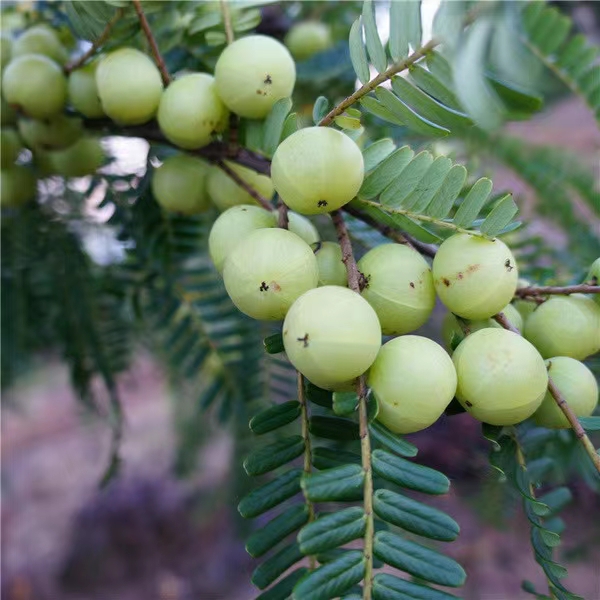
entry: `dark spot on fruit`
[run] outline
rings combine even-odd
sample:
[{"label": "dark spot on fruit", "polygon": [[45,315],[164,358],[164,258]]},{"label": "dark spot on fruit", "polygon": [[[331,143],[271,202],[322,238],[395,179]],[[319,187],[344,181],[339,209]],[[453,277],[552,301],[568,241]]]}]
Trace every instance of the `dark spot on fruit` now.
[{"label": "dark spot on fruit", "polygon": [[466,401],[465,403],[468,407],[472,407],[473,405],[470,401]]},{"label": "dark spot on fruit", "polygon": [[307,333],[303,336],[305,337],[297,338],[297,342],[298,341],[303,343],[303,347],[308,347],[309,343],[309,334]]},{"label": "dark spot on fruit", "polygon": [[368,275],[366,276],[361,272],[359,270],[359,290],[361,291],[369,287],[371,276],[372,275]]},{"label": "dark spot on fruit", "polygon": [[461,280],[465,277],[464,276],[462,272],[459,272],[457,276],[458,279]]},{"label": "dark spot on fruit", "polygon": [[328,205],[328,202],[325,200],[319,200],[317,204],[318,207],[324,207]]},{"label": "dark spot on fruit", "polygon": [[445,286],[448,287],[451,285],[450,280],[449,280],[446,278],[442,278],[442,281]]},{"label": "dark spot on fruit", "polygon": [[268,74],[267,73],[265,80],[264,79],[264,84],[272,84],[272,79],[270,75]]},{"label": "dark spot on fruit", "polygon": [[505,267],[509,272],[513,270],[514,266],[511,263],[510,259],[506,259],[505,263],[504,264]]},{"label": "dark spot on fruit", "polygon": [[281,288],[277,282],[273,281],[272,280],[271,284],[270,284],[273,290],[273,291],[277,292],[281,291]]},{"label": "dark spot on fruit", "polygon": [[480,270],[479,269],[481,265],[477,264],[472,264],[474,265],[469,265],[467,268],[467,272],[470,273],[472,273],[478,270]]},{"label": "dark spot on fruit", "polygon": [[242,208],[241,211],[243,212],[247,212],[247,209],[246,208]]},{"label": "dark spot on fruit", "polygon": [[265,281],[263,281],[260,286],[259,291],[267,291],[269,290],[269,286],[267,285]]},{"label": "dark spot on fruit", "polygon": [[415,287],[415,286],[414,282],[411,282],[409,283],[410,287],[414,289]]}]

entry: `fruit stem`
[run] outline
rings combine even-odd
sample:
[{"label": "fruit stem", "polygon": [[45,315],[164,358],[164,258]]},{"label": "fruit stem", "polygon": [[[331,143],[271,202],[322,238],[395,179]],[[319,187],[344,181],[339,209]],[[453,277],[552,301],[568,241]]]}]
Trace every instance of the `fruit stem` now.
[{"label": "fruit stem", "polygon": [[220,0],[220,7],[224,25],[227,44],[231,44],[234,40],[234,34],[231,19],[231,15],[229,10],[229,6],[227,0]]},{"label": "fruit stem", "polygon": [[584,283],[584,284],[565,286],[530,286],[517,289],[514,296],[525,300],[539,296],[550,295],[567,295],[579,293],[586,294],[600,294],[600,285],[596,285],[589,283]]},{"label": "fruit stem", "polygon": [[270,202],[245,181],[222,160],[216,161],[216,165],[228,175],[234,182],[248,193],[264,208],[269,211],[273,211],[273,207]]},{"label": "fruit stem", "polygon": [[289,224],[288,209],[287,205],[280,198],[278,208],[278,228],[288,229]]}]

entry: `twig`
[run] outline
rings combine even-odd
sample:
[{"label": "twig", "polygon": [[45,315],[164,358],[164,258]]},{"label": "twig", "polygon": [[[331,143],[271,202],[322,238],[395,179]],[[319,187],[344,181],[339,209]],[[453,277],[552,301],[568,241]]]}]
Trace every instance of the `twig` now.
[{"label": "twig", "polygon": [[215,164],[228,175],[236,184],[242,188],[249,194],[264,208],[269,211],[273,210],[272,204],[245,181],[223,161],[219,160]]},{"label": "twig", "polygon": [[342,260],[346,267],[349,288],[360,294],[360,275],[353,253],[350,237],[342,214],[340,210],[336,210],[331,213],[333,222],[342,251]]},{"label": "twig", "polygon": [[289,225],[289,220],[288,209],[287,205],[283,202],[281,198],[279,198],[278,211],[278,227],[284,229],[288,229]]},{"label": "twig", "polygon": [[134,8],[137,14],[142,29],[148,41],[156,64],[161,74],[164,86],[168,86],[171,81],[171,78],[169,74],[165,63],[160,52],[152,31],[141,6],[140,0],[132,0]]},{"label": "twig", "polygon": [[579,293],[586,294],[600,294],[600,285],[594,285],[590,283],[585,283],[583,284],[559,287],[561,286],[532,286],[516,289],[515,296],[519,298],[524,299],[548,295],[567,295]]},{"label": "twig", "polygon": [[517,335],[521,335],[521,332],[513,325],[510,322],[504,313],[500,312],[492,317],[496,322],[500,324],[503,328],[517,334]]},{"label": "twig", "polygon": [[220,7],[224,25],[227,43],[229,46],[234,40],[234,34],[231,19],[231,15],[229,9],[228,0],[220,0]]}]

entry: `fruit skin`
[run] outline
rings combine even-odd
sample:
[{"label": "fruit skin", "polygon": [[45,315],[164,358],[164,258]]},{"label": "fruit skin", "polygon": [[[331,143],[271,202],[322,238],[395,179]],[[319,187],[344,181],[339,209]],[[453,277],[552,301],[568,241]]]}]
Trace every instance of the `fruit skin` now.
[{"label": "fruit skin", "polygon": [[288,215],[288,229],[303,239],[307,244],[311,245],[319,242],[320,238],[318,230],[308,218],[293,212],[289,210]]},{"label": "fruit skin", "polygon": [[[577,417],[584,417],[592,415],[598,403],[598,384],[594,375],[583,363],[569,357],[554,357],[546,361],[549,375],[565,400]],[[541,405],[533,416],[537,425],[554,429],[570,428],[569,422],[548,390]]]},{"label": "fruit skin", "polygon": [[15,165],[0,171],[0,182],[1,186],[0,193],[0,206],[12,208],[17,208],[23,205],[36,196],[37,187],[37,180],[33,171],[25,166]]},{"label": "fruit skin", "polygon": [[326,286],[331,285],[345,287],[347,284],[347,271],[342,259],[342,251],[340,245],[336,243],[325,241],[316,244],[314,252],[317,259],[319,270],[319,286]]},{"label": "fruit skin", "polygon": [[333,211],[348,203],[358,192],[364,179],[364,164],[362,154],[356,143],[342,132],[327,127],[310,127],[295,132],[281,143],[274,154],[271,169],[271,176],[275,189],[291,209],[302,214],[318,214]]},{"label": "fruit skin", "polygon": [[95,173],[103,164],[106,157],[99,140],[91,136],[83,136],[74,144],[63,150],[48,152],[51,170],[57,174],[66,177],[81,177]]},{"label": "fruit skin", "polygon": [[8,34],[0,33],[0,65],[1,71],[9,63],[12,57],[12,45],[13,43],[11,38]]},{"label": "fruit skin", "polygon": [[555,296],[538,306],[532,314],[525,320],[524,335],[538,350],[545,359],[554,356],[566,356],[580,360],[600,350],[600,308],[593,300],[583,295],[575,294],[568,297]]},{"label": "fruit skin", "polygon": [[240,311],[256,319],[265,320],[278,320],[283,318],[294,301],[307,290],[316,287],[318,280],[318,271],[317,262],[311,249],[300,237],[286,230],[277,228],[271,229],[267,228],[255,231],[242,240],[230,253],[226,260],[223,275],[226,289],[232,300]]},{"label": "fruit skin", "polygon": [[289,31],[284,40],[286,45],[296,60],[304,60],[317,53],[325,50],[332,45],[331,30],[329,26],[323,23],[316,21],[304,21],[293,26]]},{"label": "fruit skin", "polygon": [[376,313],[364,298],[347,288],[335,286],[324,286],[305,292],[290,308],[283,325],[283,337],[285,350],[292,365],[314,384],[325,389],[334,389],[344,387],[351,380],[366,372],[375,359],[381,345],[381,329]]},{"label": "fruit skin", "polygon": [[518,271],[515,259],[508,247],[499,239],[490,240],[468,234],[460,233],[452,236],[442,243],[433,261],[432,272],[436,291],[441,300],[450,311],[466,319],[485,319],[501,311],[512,299],[517,285]]},{"label": "fruit skin", "polygon": [[428,319],[435,305],[435,293],[430,267],[423,257],[410,247],[398,244],[382,244],[366,253],[357,264],[358,268],[366,280],[365,288],[361,291],[363,297],[373,306],[379,318],[383,333],[387,335],[398,335],[413,331],[423,325]]},{"label": "fruit skin", "polygon": [[58,64],[46,56],[34,54],[15,57],[4,70],[2,80],[2,92],[9,105],[17,106],[28,116],[38,119],[48,119],[61,112],[65,105],[67,93],[67,84],[61,68]]},{"label": "fruit skin", "polygon": [[158,108],[163,90],[163,85],[160,73],[151,58],[145,54],[133,48],[122,48],[106,55],[97,66],[96,73],[96,83],[102,107],[106,115],[118,123],[125,125],[133,125],[142,124],[154,117]]},{"label": "fruit skin", "polygon": [[0,154],[1,168],[6,169],[11,167],[19,156],[20,151],[23,146],[22,142],[17,132],[14,128],[3,128],[0,132]]},{"label": "fruit skin", "polygon": [[[600,256],[592,264],[585,281],[596,281],[595,285],[600,285]],[[600,294],[591,294],[592,298],[596,303],[600,305]]]},{"label": "fruit skin", "polygon": [[17,121],[17,113],[14,107],[10,106],[2,95],[0,95],[0,123],[2,126],[11,125],[15,125]]},{"label": "fruit skin", "polygon": [[154,197],[163,208],[185,214],[196,214],[204,212],[210,207],[209,200],[206,190],[206,180],[208,169],[207,163],[200,159],[184,154],[179,154],[168,157],[161,166],[154,170],[151,181],[151,186]]},{"label": "fruit skin", "polygon": [[223,272],[225,260],[233,249],[246,237],[251,233],[259,229],[276,227],[277,223],[277,215],[258,206],[238,205],[228,209],[219,216],[214,222],[210,232],[208,241],[210,257],[219,273]]},{"label": "fruit skin", "polygon": [[540,405],[547,389],[548,377],[544,361],[533,345],[519,335],[503,329],[485,328],[469,335],[459,344],[452,357],[457,372],[458,380],[456,397],[468,413],[480,421],[494,425],[510,425],[518,423],[531,416]]},{"label": "fruit skin", "polygon": [[369,371],[367,382],[379,402],[379,412],[377,419],[394,433],[404,434],[419,431],[432,425],[442,414],[455,395],[457,384],[457,374],[452,360],[442,347],[428,338],[412,335],[396,337],[383,345]]},{"label": "fruit skin", "polygon": [[214,78],[210,75],[202,73],[191,73],[183,76],[172,82],[163,94],[158,108],[157,119],[161,130],[170,141],[182,148],[189,149],[198,149],[208,144],[211,140],[214,133],[222,131],[227,126],[229,112],[216,93]]},{"label": "fruit skin", "polygon": [[[258,205],[258,203],[245,189],[240,186],[226,173],[218,167],[212,167],[208,175],[207,184],[208,193],[211,199],[220,211],[224,211],[233,206],[244,204]],[[271,180],[268,176],[260,174],[246,167],[225,160],[226,165],[231,169],[252,188],[265,198],[269,200],[273,194],[273,185]]]},{"label": "fruit skin", "polygon": [[19,131],[22,138],[28,147],[34,149],[38,148],[47,150],[67,148],[81,137],[83,128],[81,119],[74,117],[70,117],[61,114],[56,116],[50,120],[41,121],[32,119],[20,119],[18,123]]},{"label": "fruit skin", "polygon": [[70,56],[53,29],[45,25],[37,25],[28,29],[13,42],[12,53],[13,58],[20,56],[35,54],[45,55],[60,65],[64,65]]},{"label": "fruit skin", "polygon": [[96,71],[100,60],[94,60],[88,64],[71,72],[68,78],[68,99],[73,108],[83,115],[88,118],[102,118],[105,114],[100,99],[98,89],[96,82]]},{"label": "fruit skin", "polygon": [[224,49],[215,65],[215,76],[217,91],[222,100],[231,111],[243,117],[254,119],[265,118],[277,100],[291,96],[295,84],[296,74],[294,61],[286,47],[273,38],[261,35],[251,35],[237,40]]}]

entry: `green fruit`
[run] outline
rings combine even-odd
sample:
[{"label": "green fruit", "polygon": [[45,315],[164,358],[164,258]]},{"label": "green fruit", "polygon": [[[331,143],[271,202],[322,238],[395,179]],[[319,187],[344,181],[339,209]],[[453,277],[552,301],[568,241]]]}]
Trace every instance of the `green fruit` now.
[{"label": "green fruit", "polygon": [[104,163],[106,157],[99,140],[94,137],[88,136],[84,136],[66,149],[52,152],[49,151],[51,168],[54,173],[66,177],[81,177],[95,173]]},{"label": "green fruit", "polygon": [[222,274],[226,258],[234,248],[247,236],[258,229],[271,228],[277,226],[277,215],[257,206],[240,205],[229,208],[216,219],[211,229],[208,242],[210,256],[217,270]]},{"label": "green fruit", "polygon": [[209,200],[206,190],[206,181],[208,166],[203,160],[183,154],[168,157],[162,165],[153,172],[151,184],[153,194],[158,203],[165,209],[186,214],[196,214],[206,211],[209,207]]},{"label": "green fruit", "polygon": [[145,123],[154,117],[158,108],[163,90],[163,85],[160,73],[152,60],[145,54],[133,48],[121,48],[105,56],[98,65],[96,71],[96,83],[103,110],[113,120],[124,125],[133,125]]},{"label": "green fruit", "polygon": [[347,271],[342,259],[342,253],[340,245],[336,243],[326,241],[317,243],[315,251],[319,270],[319,277],[318,286],[339,286],[343,287],[347,286]]},{"label": "green fruit", "polygon": [[12,57],[24,56],[34,54],[44,55],[61,65],[65,64],[69,58],[68,53],[53,29],[45,25],[37,25],[28,29],[15,40],[12,47]]},{"label": "green fruit", "polygon": [[441,300],[451,312],[468,319],[485,319],[501,311],[512,299],[517,286],[518,272],[515,259],[508,247],[499,238],[491,241],[478,236],[463,233],[453,235],[442,243],[433,261],[432,270],[435,288]]},{"label": "green fruit", "polygon": [[348,382],[366,372],[374,361],[381,346],[381,328],[375,311],[360,295],[346,288],[334,286],[326,286],[311,290],[300,297],[290,308],[283,325],[283,336],[285,351],[292,365],[314,384],[325,389],[332,389],[346,386]]},{"label": "green fruit", "polygon": [[[598,403],[598,386],[594,374],[582,363],[570,357],[554,357],[546,361],[549,376],[577,417],[586,417],[592,415]],[[570,428],[569,422],[548,390],[541,405],[535,413],[533,417],[536,423],[541,426],[554,429]]]},{"label": "green fruit", "polygon": [[[585,281],[591,281],[595,282],[595,285],[600,285],[600,257],[593,262],[591,266],[588,274]],[[592,294],[592,298],[596,303],[600,305],[600,294]]]},{"label": "green fruit", "polygon": [[298,60],[304,60],[317,53],[328,49],[332,43],[330,26],[317,21],[304,21],[293,26],[289,31],[285,38],[285,43],[293,56]]},{"label": "green fruit", "polygon": [[303,214],[315,214],[333,211],[348,203],[359,192],[364,176],[364,164],[362,154],[356,143],[343,133],[334,129],[322,127],[311,127],[294,132],[280,144],[273,157],[271,175],[275,189],[291,209]]},{"label": "green fruit", "polygon": [[4,33],[0,34],[0,65],[2,71],[4,68],[10,61],[12,56],[12,46],[13,42],[10,36]]},{"label": "green fruit", "polygon": [[317,286],[318,280],[318,269],[316,259],[310,247],[298,236],[286,230],[278,229],[259,229],[246,237],[230,252],[226,260],[223,275],[226,289],[232,300],[239,310],[255,319],[266,320],[278,320],[283,318],[294,301],[306,291]]},{"label": "green fruit", "polygon": [[100,99],[98,88],[96,82],[96,73],[99,61],[95,60],[82,67],[77,69],[70,73],[68,80],[68,98],[70,103],[76,111],[88,118],[99,118],[105,115]]},{"label": "green fruit", "polygon": [[0,98],[0,123],[2,126],[11,125],[15,125],[17,121],[17,113],[14,107],[10,106],[2,95]]},{"label": "green fruit", "polygon": [[[233,206],[244,204],[258,205],[257,201],[242,187],[220,168],[212,167],[208,175],[207,188],[210,198],[220,211],[224,211]],[[258,173],[248,168],[232,162],[225,161],[226,165],[240,177],[249,186],[269,201],[273,194],[273,185],[269,177]]]},{"label": "green fruit", "polygon": [[455,395],[457,384],[457,376],[452,360],[440,345],[427,338],[413,335],[396,337],[383,345],[369,371],[368,383],[379,403],[378,420],[394,433],[404,434],[419,431],[432,425],[442,414]]},{"label": "green fruit", "polygon": [[36,119],[48,119],[62,112],[66,102],[67,90],[66,79],[60,66],[49,58],[42,55],[24,55],[13,59],[5,69],[3,73],[2,84],[3,95],[8,103],[21,110],[27,115]]},{"label": "green fruit", "polygon": [[387,335],[398,335],[413,331],[423,325],[428,319],[435,305],[435,292],[430,267],[423,257],[410,247],[398,244],[383,244],[369,251],[358,263],[358,268],[365,278],[366,284],[362,292],[363,297],[373,306],[379,318],[383,333]]},{"label": "green fruit", "polygon": [[0,149],[0,161],[2,169],[7,169],[11,167],[18,157],[23,145],[19,136],[15,129],[11,128],[3,128],[0,132],[0,140],[1,144]]},{"label": "green fruit", "polygon": [[270,37],[259,35],[252,35],[237,40],[223,50],[215,66],[215,77],[218,95],[231,111],[243,117],[254,119],[262,119],[269,113],[273,105],[280,99],[291,96],[294,87],[296,75],[294,62],[288,50],[278,41]]},{"label": "green fruit", "polygon": [[582,295],[573,295],[568,297],[555,296],[538,306],[532,314],[525,321],[524,335],[538,350],[544,358],[550,358],[554,356],[565,356],[580,360],[600,350],[600,307],[587,297]]},{"label": "green fruit", "polygon": [[543,359],[532,345],[519,335],[503,329],[484,328],[468,336],[459,344],[452,357],[457,372],[458,382],[456,397],[466,410],[478,420],[494,425],[512,425],[520,422],[532,415],[541,403],[546,392],[548,377]]},{"label": "green fruit", "polygon": [[207,145],[211,140],[214,134],[221,131],[226,127],[228,120],[228,110],[217,95],[213,76],[202,73],[194,73],[185,75],[171,83],[162,96],[158,110],[157,119],[160,127],[165,136],[173,143],[185,149],[196,149]]},{"label": "green fruit", "polygon": [[291,211],[288,211],[288,229],[303,239],[307,244],[311,245],[318,242],[320,238],[318,231],[311,221],[307,218]]},{"label": "green fruit", "polygon": [[0,206],[4,207],[15,208],[19,207],[35,197],[37,190],[37,180],[33,171],[25,166],[15,165],[0,171]]},{"label": "green fruit", "polygon": [[56,116],[50,120],[41,121],[32,119],[20,119],[18,125],[20,134],[27,146],[33,149],[39,148],[48,150],[66,148],[72,144],[81,137],[83,129],[81,119],[76,117],[70,117],[61,114]]}]

